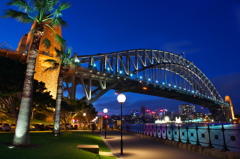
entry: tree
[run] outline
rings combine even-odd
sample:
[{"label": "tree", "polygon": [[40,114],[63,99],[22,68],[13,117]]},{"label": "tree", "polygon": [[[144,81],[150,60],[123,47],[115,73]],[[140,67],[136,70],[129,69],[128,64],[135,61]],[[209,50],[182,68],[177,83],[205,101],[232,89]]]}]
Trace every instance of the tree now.
[{"label": "tree", "polygon": [[23,63],[19,61],[11,59],[8,57],[0,56],[0,83],[0,114],[1,118],[0,120],[5,120],[10,117],[16,120],[18,115],[19,110],[18,112],[21,96],[21,94],[23,86],[24,76],[26,68],[26,63]]},{"label": "tree", "polygon": [[72,119],[76,118],[79,114],[86,104],[86,103],[81,100],[77,100],[71,99],[63,98],[63,100],[61,104],[61,109],[62,107],[61,114],[61,118],[60,116],[61,123],[65,125],[65,130],[67,130],[66,124],[69,123],[71,123]]},{"label": "tree", "polygon": [[[2,117],[5,117],[2,119],[11,118],[15,119],[15,124],[17,121],[21,99],[21,93],[23,88],[24,76],[26,68],[26,63],[23,63],[17,60],[14,60],[7,57],[0,57],[0,84],[1,82],[0,89],[0,105],[1,103],[0,112]],[[35,112],[46,113],[50,111],[46,108],[52,107],[54,100],[53,100],[51,95],[46,90],[45,84],[43,82],[39,82],[35,80],[34,79],[33,102],[32,110],[35,110]]]},{"label": "tree", "polygon": [[53,112],[53,108],[55,105],[54,106],[55,101],[50,94],[50,92],[45,90],[47,90],[46,86],[45,88],[45,83],[41,82],[39,82],[36,80],[34,80],[34,89],[33,93],[32,110],[32,117],[34,117],[34,114],[48,114]]},{"label": "tree", "polygon": [[4,114],[9,118],[15,119],[15,124],[17,121],[19,111],[19,107],[21,98],[21,92],[18,92],[7,96],[6,95],[4,96],[0,96],[0,104],[3,106],[0,108],[0,112]]},{"label": "tree", "polygon": [[[33,78],[35,69],[37,54],[38,56],[40,42],[46,28],[50,28],[55,34],[55,38],[59,40],[59,42],[64,42],[60,35],[56,34],[53,29],[55,26],[66,25],[65,21],[62,20],[61,16],[62,16],[61,12],[71,6],[67,3],[59,3],[58,0],[34,0],[28,1],[29,3],[25,0],[12,0],[6,5],[11,6],[16,6],[18,10],[15,10],[10,8],[4,12],[6,14],[2,17],[9,17],[17,20],[21,22],[26,23],[34,22],[32,33],[32,43],[29,50],[29,56],[24,83],[22,97],[20,107],[18,120],[13,142],[14,145],[26,145],[30,144],[29,133],[30,116],[31,112],[32,96]],[[46,39],[42,39],[46,47],[50,47],[50,41]]]},{"label": "tree", "polygon": [[[47,108],[52,108],[55,100],[53,100],[51,94],[50,96],[50,92],[47,92],[46,89],[45,85],[43,82],[39,82],[36,80],[34,80],[33,100],[33,103],[31,111],[32,113],[34,109],[35,112],[46,113],[51,111]],[[20,92],[13,93],[9,95],[0,96],[0,105],[1,103],[2,107],[0,107],[0,113],[5,114],[8,118],[12,118],[15,119],[15,123],[17,123],[18,116],[21,99],[21,92],[19,91]]]},{"label": "tree", "polygon": [[[83,106],[82,104],[81,112],[77,114],[76,118],[80,121],[85,121],[85,119],[88,124],[90,120],[94,119],[97,115],[98,112],[96,110],[92,104],[88,105],[84,102]],[[83,113],[86,113],[86,116],[83,116]]]},{"label": "tree", "polygon": [[59,49],[55,48],[55,50],[57,53],[58,61],[54,59],[48,59],[44,61],[47,62],[51,64],[51,67],[48,68],[44,71],[52,71],[58,69],[60,66],[60,70],[58,78],[58,83],[56,100],[56,104],[54,120],[54,126],[53,133],[56,135],[60,133],[60,118],[61,110],[62,92],[63,92],[62,87],[63,79],[64,67],[67,67],[71,69],[75,68],[78,64],[79,61],[78,60],[75,56],[75,58],[71,58],[72,51],[71,48],[68,48],[63,46],[60,51]]},{"label": "tree", "polygon": [[2,97],[5,95],[9,95],[13,93],[20,92],[22,91],[23,86],[24,76],[26,69],[26,63],[23,63],[19,61],[11,59],[8,57],[0,56],[0,84],[0,96]]}]

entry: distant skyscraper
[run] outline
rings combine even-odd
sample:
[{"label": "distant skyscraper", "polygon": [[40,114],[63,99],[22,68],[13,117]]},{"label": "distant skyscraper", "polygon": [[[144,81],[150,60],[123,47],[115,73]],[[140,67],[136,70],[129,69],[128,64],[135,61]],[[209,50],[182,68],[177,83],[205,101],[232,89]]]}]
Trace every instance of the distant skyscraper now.
[{"label": "distant skyscraper", "polygon": [[139,115],[139,111],[135,110],[131,111],[132,118],[133,117],[138,117]]},{"label": "distant skyscraper", "polygon": [[179,114],[182,115],[188,115],[196,112],[196,110],[195,105],[183,104],[181,105],[179,105]]},{"label": "distant skyscraper", "polygon": [[141,113],[143,117],[145,117],[146,109],[146,107],[145,106],[141,106]]}]

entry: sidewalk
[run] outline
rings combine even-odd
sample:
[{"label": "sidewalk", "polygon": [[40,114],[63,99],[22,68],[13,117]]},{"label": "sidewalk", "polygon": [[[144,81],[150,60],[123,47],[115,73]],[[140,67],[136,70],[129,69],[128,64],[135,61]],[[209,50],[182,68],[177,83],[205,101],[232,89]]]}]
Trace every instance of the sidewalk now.
[{"label": "sidewalk", "polygon": [[123,133],[123,154],[121,157],[120,152],[120,139],[121,131],[107,130],[106,140],[104,132],[102,132],[101,136],[103,140],[117,159],[204,159],[217,159],[216,157],[204,155],[202,154],[186,150],[171,146],[155,141],[147,139],[142,138],[132,134],[127,133]]}]

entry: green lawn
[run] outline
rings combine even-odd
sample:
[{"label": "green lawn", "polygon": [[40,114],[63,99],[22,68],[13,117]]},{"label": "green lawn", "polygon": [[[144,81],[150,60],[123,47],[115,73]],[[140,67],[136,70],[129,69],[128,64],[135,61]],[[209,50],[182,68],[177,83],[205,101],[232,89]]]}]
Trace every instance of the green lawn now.
[{"label": "green lawn", "polygon": [[60,136],[54,136],[49,132],[30,132],[30,139],[32,147],[30,148],[13,148],[11,149],[5,144],[13,142],[12,141],[14,133],[0,133],[0,159],[100,159],[98,158],[105,159],[117,159],[113,156],[107,156],[97,155],[90,152],[79,149],[77,149],[77,144],[96,144],[100,147],[99,151],[110,152],[110,151],[103,141],[99,135],[88,132],[75,132],[70,131],[66,132],[62,132]]}]

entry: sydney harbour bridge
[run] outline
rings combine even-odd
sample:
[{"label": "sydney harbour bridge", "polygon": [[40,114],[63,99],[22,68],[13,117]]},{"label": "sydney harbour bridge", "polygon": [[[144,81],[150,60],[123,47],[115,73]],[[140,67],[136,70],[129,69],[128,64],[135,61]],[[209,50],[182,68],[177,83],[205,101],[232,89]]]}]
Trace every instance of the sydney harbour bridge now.
[{"label": "sydney harbour bridge", "polygon": [[[85,95],[84,99],[88,104],[92,103],[112,88],[118,92],[130,92],[149,95],[156,96],[178,100],[198,105],[200,105],[209,109],[213,116],[215,121],[228,121],[233,118],[233,110],[231,102],[224,100],[218,92],[212,83],[207,77],[194,63],[189,61],[180,55],[165,51],[150,49],[138,49],[134,50],[128,50],[104,54],[88,55],[76,55],[72,58],[79,61],[79,65],[76,69],[65,68],[64,79],[64,89],[68,97],[74,99],[76,94],[76,85],[82,85]],[[26,61],[26,55],[13,50],[9,50],[4,48],[0,48],[0,56],[6,56],[18,60]]]}]

